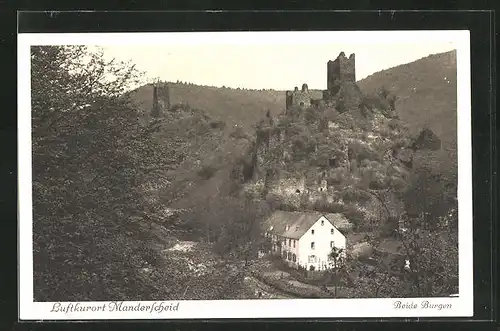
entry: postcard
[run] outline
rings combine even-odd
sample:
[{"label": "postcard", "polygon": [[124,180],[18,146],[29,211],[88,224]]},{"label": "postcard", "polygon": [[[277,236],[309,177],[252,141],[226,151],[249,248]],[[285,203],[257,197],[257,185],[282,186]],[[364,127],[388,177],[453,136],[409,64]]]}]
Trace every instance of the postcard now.
[{"label": "postcard", "polygon": [[18,34],[19,207],[19,312],[21,320],[187,319],[266,318],[473,317],[471,104],[469,31],[335,31]]}]

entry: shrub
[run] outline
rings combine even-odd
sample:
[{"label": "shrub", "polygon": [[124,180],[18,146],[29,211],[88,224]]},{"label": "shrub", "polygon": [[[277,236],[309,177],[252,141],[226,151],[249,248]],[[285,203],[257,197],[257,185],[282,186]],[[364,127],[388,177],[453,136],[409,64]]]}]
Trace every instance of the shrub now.
[{"label": "shrub", "polygon": [[383,158],[382,157],[378,152],[366,145],[358,143],[353,143],[349,145],[348,154],[349,152],[349,159],[355,159],[359,165],[360,164],[361,164],[363,160],[368,160],[379,161]]},{"label": "shrub", "polygon": [[210,127],[214,129],[224,129],[226,127],[226,123],[223,121],[214,121],[210,122]]},{"label": "shrub", "polygon": [[313,108],[307,108],[305,111],[305,120],[307,124],[311,124],[319,120],[319,114],[317,109]]},{"label": "shrub", "polygon": [[399,130],[401,128],[401,124],[399,120],[393,118],[389,121],[388,126],[391,130]]},{"label": "shrub", "polygon": [[199,176],[206,180],[210,179],[216,173],[218,169],[211,165],[204,165],[197,173]]},{"label": "shrub", "polygon": [[320,211],[318,212],[333,213],[341,213],[345,211],[346,211],[346,209],[345,205],[338,203],[334,202],[330,203],[326,201],[321,199],[322,200],[316,200],[313,204],[313,210]]},{"label": "shrub", "polygon": [[[230,137],[236,139],[243,139],[247,137],[242,127],[237,127],[230,133]],[[268,137],[268,131],[262,133],[263,137]]]},{"label": "shrub", "polygon": [[365,203],[372,198],[371,197],[366,191],[365,193],[365,191],[353,188],[349,188],[341,192],[343,201],[348,203],[350,202],[354,202]]},{"label": "shrub", "polygon": [[347,113],[343,113],[337,118],[336,122],[341,128],[348,129],[354,129],[356,125],[355,126],[355,122],[351,114]]},{"label": "shrub", "polygon": [[357,207],[353,205],[349,205],[343,213],[346,218],[352,222],[355,226],[359,227],[363,225],[365,221],[365,217],[364,213],[360,211]]},{"label": "shrub", "polygon": [[383,179],[372,179],[369,184],[369,188],[373,190],[379,190],[386,189],[388,185],[387,184]]}]

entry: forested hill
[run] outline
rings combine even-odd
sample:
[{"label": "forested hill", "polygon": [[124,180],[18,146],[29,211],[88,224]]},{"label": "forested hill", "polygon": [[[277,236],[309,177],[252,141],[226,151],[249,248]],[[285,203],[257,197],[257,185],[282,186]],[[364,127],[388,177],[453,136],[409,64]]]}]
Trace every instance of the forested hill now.
[{"label": "forested hill", "polygon": [[441,160],[456,160],[457,114],[457,84],[456,51],[434,54],[416,61],[378,72],[358,82],[361,89],[366,93],[372,93],[383,87],[397,96],[396,108],[401,118],[408,126],[412,133],[416,133],[425,127],[429,127],[442,141],[442,147]]},{"label": "forested hill", "polygon": [[[373,74],[359,81],[358,84],[364,93],[372,93],[383,87],[398,96],[397,108],[402,120],[407,123],[411,131],[415,133],[427,126],[431,128],[442,141],[445,149],[456,148],[456,109],[457,105],[456,78],[456,51],[434,54],[410,63],[387,69]],[[171,84],[171,92],[172,104],[183,103],[189,104],[191,108],[202,109],[215,120],[222,120],[231,125],[237,124],[242,126],[246,129],[251,127],[265,116],[267,109],[273,115],[277,115],[283,112],[285,103],[285,91],[269,90],[255,90],[234,88],[203,86],[179,82]],[[146,85],[139,88],[132,93],[132,97],[146,110],[150,110],[152,105],[152,85]],[[321,91],[314,91],[316,97],[321,98]]]}]

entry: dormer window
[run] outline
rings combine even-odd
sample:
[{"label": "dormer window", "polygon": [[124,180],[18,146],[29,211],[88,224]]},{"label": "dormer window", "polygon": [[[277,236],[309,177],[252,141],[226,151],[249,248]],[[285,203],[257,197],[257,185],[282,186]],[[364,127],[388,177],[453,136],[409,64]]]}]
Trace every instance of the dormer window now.
[{"label": "dormer window", "polygon": [[285,231],[288,231],[290,227],[291,226],[287,225],[286,224]]},{"label": "dormer window", "polygon": [[299,230],[299,226],[296,226],[295,231],[298,231]]}]

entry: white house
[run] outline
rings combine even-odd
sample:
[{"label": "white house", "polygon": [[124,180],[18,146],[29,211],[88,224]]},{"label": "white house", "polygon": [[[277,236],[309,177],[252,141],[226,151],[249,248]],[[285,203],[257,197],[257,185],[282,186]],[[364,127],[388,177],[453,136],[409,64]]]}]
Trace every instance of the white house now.
[{"label": "white house", "polygon": [[310,270],[324,270],[330,267],[329,255],[333,247],[336,247],[345,250],[346,246],[346,238],[344,233],[350,229],[353,225],[341,214],[324,214],[316,212],[294,212],[276,211],[263,223],[265,236],[271,239],[272,244],[271,253],[281,256],[291,266],[297,268],[300,266]]}]

